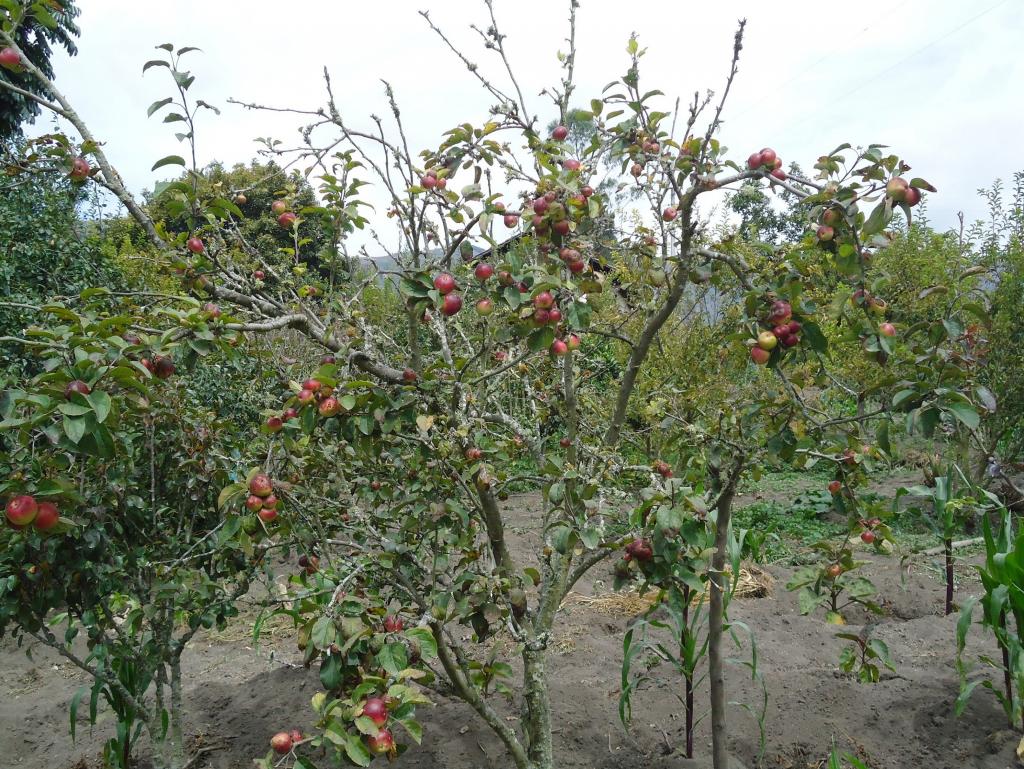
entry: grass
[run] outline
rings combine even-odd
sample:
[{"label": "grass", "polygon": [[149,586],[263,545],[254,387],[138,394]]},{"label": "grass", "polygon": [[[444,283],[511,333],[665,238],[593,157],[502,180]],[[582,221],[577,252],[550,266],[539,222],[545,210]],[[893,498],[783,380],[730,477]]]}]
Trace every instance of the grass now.
[{"label": "grass", "polygon": [[[797,565],[818,561],[819,556],[810,549],[815,542],[846,536],[847,523],[832,511],[831,498],[827,491],[822,490],[818,473],[784,472],[766,474],[758,483],[758,490],[797,492],[787,501],[762,500],[737,508],[734,514],[734,526],[738,529],[747,529],[751,555],[758,562]],[[891,528],[901,551],[914,551],[940,544],[940,539],[930,526],[919,508],[911,506],[902,507],[896,511],[892,510],[892,497],[869,491],[861,494],[859,498],[866,515],[882,517]]]}]

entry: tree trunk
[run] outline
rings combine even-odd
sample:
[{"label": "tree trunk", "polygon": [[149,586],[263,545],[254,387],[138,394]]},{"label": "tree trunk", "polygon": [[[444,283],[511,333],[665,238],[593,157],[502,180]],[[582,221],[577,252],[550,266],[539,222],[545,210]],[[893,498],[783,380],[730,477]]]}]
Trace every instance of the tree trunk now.
[{"label": "tree trunk", "polygon": [[728,769],[729,763],[727,743],[726,701],[724,670],[724,652],[723,648],[725,597],[728,581],[725,574],[732,501],[735,493],[735,485],[740,473],[738,467],[720,494],[716,507],[717,511],[715,545],[710,578],[709,623],[709,672],[713,752],[713,769]]},{"label": "tree trunk", "polygon": [[952,538],[945,538],[943,548],[944,548],[945,566],[946,589],[945,600],[945,613],[948,617],[953,611],[953,602],[954,580],[953,561]]},{"label": "tree trunk", "polygon": [[170,690],[171,689],[169,723],[170,734],[169,739],[171,755],[171,766],[176,769],[183,765],[185,752],[182,721],[183,713],[180,657],[174,656],[170,664],[171,672]]},{"label": "tree trunk", "polygon": [[545,651],[528,649],[523,652],[524,668],[524,731],[527,741],[527,751],[531,769],[554,769],[551,729],[551,713],[545,655]]}]

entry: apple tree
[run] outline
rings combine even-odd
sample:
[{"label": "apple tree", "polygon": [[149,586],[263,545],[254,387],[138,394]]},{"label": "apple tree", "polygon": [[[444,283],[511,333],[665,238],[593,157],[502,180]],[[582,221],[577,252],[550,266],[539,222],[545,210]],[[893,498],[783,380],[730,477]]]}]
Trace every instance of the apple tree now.
[{"label": "apple tree", "polygon": [[[200,185],[195,163],[170,154],[154,166],[186,166],[186,176],[159,191],[188,225],[170,236],[131,194],[68,99],[29,61],[22,65],[53,94],[45,103],[78,131],[63,159],[71,179],[101,185],[118,198],[199,303],[230,309],[229,331],[286,334],[308,368],[265,416],[266,451],[258,471],[223,485],[220,522],[207,522],[220,547],[253,530],[265,549],[297,540],[303,566],[281,611],[294,619],[306,663],[318,665],[324,691],[313,697],[316,735],[275,734],[262,766],[282,759],[309,768],[318,746],[340,761],[367,766],[376,755],[394,756],[422,737],[415,707],[434,695],[463,699],[494,732],[519,769],[548,769],[556,764],[547,652],[564,598],[597,565],[621,554],[619,580],[637,579],[670,598],[687,586],[709,592],[707,641],[715,767],[727,765],[724,631],[739,541],[729,524],[739,479],[765,462],[830,463],[836,471],[836,505],[875,543],[886,532],[858,513],[856,495],[844,493],[888,447],[884,429],[876,445],[865,444],[865,430],[888,411],[836,416],[812,392],[834,384],[828,340],[820,328],[827,318],[863,344],[877,366],[894,350],[880,303],[872,300],[871,256],[889,243],[886,229],[896,214],[908,215],[931,185],[904,177],[908,164],[875,144],[856,151],[847,144],[816,159],[813,177],[789,172],[771,147],[732,160],[719,138],[725,104],[738,69],[743,27],[737,32],[725,87],[675,111],[660,91],[640,85],[643,50],[634,36],[627,44],[627,71],[588,103],[575,94],[576,3],[572,0],[561,78],[541,95],[551,101],[551,131],[521,89],[490,2],[483,46],[506,68],[500,83],[487,77],[452,38],[423,17],[493,99],[484,121],[456,123],[438,147],[412,154],[395,94],[385,85],[392,115],[363,128],[341,113],[328,75],[324,108],[298,111],[304,144],[282,162],[304,162],[318,185],[318,204],[301,207],[285,192],[264,213],[293,238],[295,261],[301,260],[308,221],[328,222],[343,251],[352,233],[362,230],[388,251],[395,269],[363,277],[281,269],[240,233],[241,210],[231,198]],[[752,261],[749,254],[775,251],[757,241],[718,238],[701,213],[703,203],[746,184],[785,192],[800,201],[807,233],[775,258]],[[700,409],[689,386],[706,375],[663,357],[671,375],[660,381],[647,375],[667,344],[707,325],[691,300],[703,290],[725,310],[715,368],[729,383]],[[188,50],[167,46],[145,69],[167,70],[177,91],[150,110],[176,109],[191,145],[204,102],[189,95],[196,78],[180,64]],[[535,516],[544,543],[533,555],[515,552],[507,536],[507,497],[523,484],[541,492]],[[608,198],[590,179],[597,169],[616,171],[635,208],[606,227]],[[393,282],[402,300],[394,317],[376,320],[365,299],[381,278]],[[837,276],[852,300],[827,308],[813,302],[813,288],[823,275]],[[204,331],[157,313],[150,322],[181,344],[201,344]],[[374,221],[363,188],[370,177],[388,201],[386,215]],[[568,116],[593,126],[588,143],[569,143]],[[496,655],[497,642],[514,642],[517,667]],[[297,516],[281,516],[267,498],[277,492]],[[518,724],[502,711],[503,694],[520,706]],[[0,41],[17,51],[6,17]]]}]

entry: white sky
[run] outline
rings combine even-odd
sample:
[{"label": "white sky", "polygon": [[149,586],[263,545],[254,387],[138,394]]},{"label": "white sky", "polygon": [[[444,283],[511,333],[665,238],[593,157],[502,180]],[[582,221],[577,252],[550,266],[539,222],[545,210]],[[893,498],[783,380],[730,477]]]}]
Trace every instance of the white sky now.
[{"label": "white sky", "polygon": [[[721,137],[738,161],[766,144],[808,169],[817,157],[842,142],[889,144],[940,191],[929,199],[930,218],[937,227],[953,226],[959,209],[971,220],[985,213],[975,190],[1024,167],[1024,101],[1019,96],[1024,77],[1024,3],[1019,0],[862,0],[847,4],[798,1],[732,0],[699,4],[677,0],[652,4],[608,0],[582,0],[578,15],[577,104],[583,107],[626,68],[625,44],[634,30],[649,53],[642,61],[641,84],[687,100],[696,89],[719,88],[724,80],[737,18],[748,19],[745,47]],[[352,124],[367,125],[369,113],[388,115],[379,79],[387,78],[394,86],[414,150],[437,145],[443,131],[460,122],[483,123],[491,99],[416,13],[422,7],[497,82],[501,65],[480,46],[468,23],[487,24],[483,0],[310,0],[290,3],[265,0],[81,0],[79,56],[55,60],[58,86],[70,97],[133,189],[149,188],[160,175],[149,170],[156,158],[181,151],[172,133],[180,128],[145,117],[147,105],[171,92],[165,69],[140,70],[160,42],[200,46],[188,62],[197,79],[191,93],[222,108],[221,117],[205,111],[199,133],[200,161],[247,162],[256,152],[255,136],[294,140],[300,118],[247,111],[225,103],[227,97],[313,109],[323,104],[322,67],[328,66],[343,113]],[[556,50],[565,49],[567,0],[495,0],[496,12],[530,109],[546,123],[556,115],[551,104],[535,94],[559,78]]]}]

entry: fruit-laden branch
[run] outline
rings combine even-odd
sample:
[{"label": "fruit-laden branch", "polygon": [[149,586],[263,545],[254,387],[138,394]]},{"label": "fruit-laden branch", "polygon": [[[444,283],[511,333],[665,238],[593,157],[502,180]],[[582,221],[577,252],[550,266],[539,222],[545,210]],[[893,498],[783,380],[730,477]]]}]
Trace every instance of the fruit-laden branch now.
[{"label": "fruit-laden branch", "polygon": [[[45,74],[22,54],[22,64],[52,96],[55,104],[33,94],[26,94],[43,107],[67,119],[91,149],[91,153],[97,160],[103,179],[103,186],[110,190],[125,207],[131,216],[143,229],[151,243],[160,250],[168,250],[170,245],[159,235],[154,221],[139,205],[108,158],[88,127],[68,100]],[[215,297],[275,318],[275,322],[270,324],[249,324],[252,330],[272,330],[288,326],[298,329],[332,351],[339,352],[343,346],[323,328],[315,328],[321,325],[309,316],[294,314],[282,315],[284,309],[275,303],[213,283],[207,286],[207,290]],[[390,383],[399,384],[403,382],[402,371],[373,360],[364,353],[354,351],[349,358],[350,363],[363,371]],[[13,40],[0,31],[0,39],[20,52]],[[8,81],[0,79],[0,87],[14,89]]]}]

